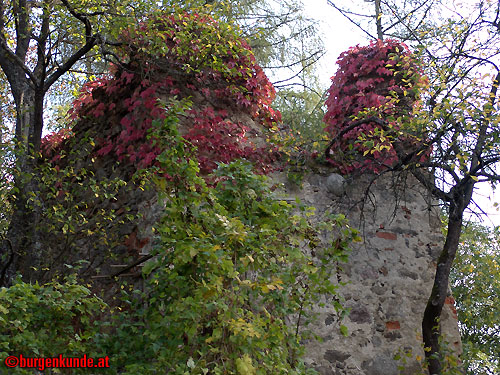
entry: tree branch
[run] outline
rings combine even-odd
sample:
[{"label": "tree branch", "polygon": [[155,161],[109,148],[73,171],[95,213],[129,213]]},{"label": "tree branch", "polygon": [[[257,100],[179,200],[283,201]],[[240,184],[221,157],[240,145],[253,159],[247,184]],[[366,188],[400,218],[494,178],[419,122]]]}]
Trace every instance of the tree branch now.
[{"label": "tree branch", "polygon": [[31,3],[25,0],[18,0],[17,5],[15,0],[13,2],[13,12],[16,19],[16,49],[15,53],[24,64],[31,37],[31,32],[29,22],[29,8]]},{"label": "tree branch", "polygon": [[333,7],[338,11],[353,24],[356,26],[366,34],[372,39],[376,40],[377,38],[378,37],[374,36],[367,31],[346,14],[344,10],[336,6],[332,0],[327,0],[329,5]]},{"label": "tree branch", "polygon": [[384,120],[374,116],[371,116],[366,118],[358,120],[354,122],[349,126],[342,129],[330,142],[325,150],[325,157],[328,158],[330,154],[331,147],[338,141],[340,140],[342,136],[343,136],[350,131],[363,124],[373,122],[381,126],[385,129],[388,123]]},{"label": "tree branch", "polygon": [[92,27],[90,22],[88,18],[84,15],[75,11],[68,2],[68,0],[61,0],[64,5],[73,16],[84,24],[85,30],[85,38],[86,42],[84,46],[83,46],[66,60],[66,62],[59,67],[56,71],[49,76],[44,85],[44,92],[48,91],[52,84],[71,68],[71,67],[87,53],[96,45],[99,39],[99,34],[92,35]]}]

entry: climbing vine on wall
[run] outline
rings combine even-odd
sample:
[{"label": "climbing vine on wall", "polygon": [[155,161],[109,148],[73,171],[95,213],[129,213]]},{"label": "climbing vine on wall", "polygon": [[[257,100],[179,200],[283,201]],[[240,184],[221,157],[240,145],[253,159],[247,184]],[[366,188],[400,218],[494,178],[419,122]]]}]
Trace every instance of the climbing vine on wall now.
[{"label": "climbing vine on wall", "polygon": [[[127,374],[154,374],[161,372],[172,374],[234,374],[243,375],[314,374],[313,370],[307,370],[301,360],[303,338],[310,337],[305,329],[313,316],[312,307],[325,295],[329,302],[337,292],[338,284],[332,283],[333,264],[345,262],[351,241],[360,240],[357,231],[349,227],[343,215],[331,215],[313,225],[314,212],[298,203],[293,205],[278,198],[271,190],[265,176],[254,174],[250,164],[241,160],[226,164],[219,163],[214,175],[215,185],[209,186],[199,174],[199,168],[190,155],[190,146],[177,132],[178,104],[171,103],[170,114],[163,121],[155,120],[153,126],[162,152],[157,159],[160,165],[149,171],[156,184],[165,208],[164,215],[155,227],[156,237],[152,259],[142,268],[147,282],[144,292],[127,293],[126,298],[133,308],[117,315],[118,322],[112,335],[102,335],[96,339],[111,357],[115,366]],[[338,234],[329,245],[320,238],[323,230]],[[333,303],[340,320],[345,312],[335,298]],[[177,177],[164,180],[156,173],[155,168]],[[321,242],[324,247],[316,255],[314,250]]]},{"label": "climbing vine on wall", "polygon": [[[281,115],[270,107],[276,91],[256,61],[247,43],[240,37],[237,29],[228,24],[218,22],[207,14],[178,12],[173,14],[156,14],[140,24],[123,32],[122,37],[123,46],[120,51],[121,62],[113,66],[109,75],[85,85],[72,110],[71,118],[78,123],[88,121],[120,124],[118,129],[105,129],[97,142],[95,151],[98,156],[113,154],[121,161],[128,161],[140,169],[153,165],[161,150],[153,146],[148,137],[148,132],[154,119],[160,119],[164,116],[157,100],[175,96],[181,98],[190,97],[203,104],[194,106],[186,116],[186,129],[184,137],[196,146],[201,169],[206,173],[213,169],[217,161],[228,162],[241,157],[254,161],[263,172],[268,171],[268,164],[272,159],[272,149],[266,145],[256,145],[251,138],[264,129],[273,130]],[[246,114],[263,129],[250,129],[240,121],[234,119],[231,112],[236,109],[239,114]],[[43,150],[52,158],[58,158],[47,151],[57,152],[51,144],[59,142],[62,134],[45,138]]]},{"label": "climbing vine on wall", "polygon": [[338,61],[339,69],[332,78],[332,84],[328,92],[327,109],[324,119],[326,126],[325,130],[330,134],[332,142],[328,148],[326,157],[330,163],[337,167],[344,173],[349,173],[355,170],[367,170],[378,173],[392,166],[398,160],[392,142],[400,142],[409,147],[420,142],[421,136],[410,135],[404,128],[411,117],[415,106],[418,102],[420,89],[425,85],[425,79],[420,73],[419,67],[408,48],[403,44],[394,40],[378,41],[363,47],[356,46],[341,54]]}]

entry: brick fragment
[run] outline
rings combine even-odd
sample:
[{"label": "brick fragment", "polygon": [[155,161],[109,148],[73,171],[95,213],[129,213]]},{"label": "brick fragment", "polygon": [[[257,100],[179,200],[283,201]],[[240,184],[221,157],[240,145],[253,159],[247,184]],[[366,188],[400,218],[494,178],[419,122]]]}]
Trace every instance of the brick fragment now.
[{"label": "brick fragment", "polygon": [[397,239],[397,235],[395,233],[387,232],[380,232],[380,231],[376,233],[376,236],[383,239],[390,240],[395,240]]},{"label": "brick fragment", "polygon": [[398,321],[389,321],[385,323],[386,325],[386,329],[389,330],[396,330],[401,328],[400,326],[400,322]]}]

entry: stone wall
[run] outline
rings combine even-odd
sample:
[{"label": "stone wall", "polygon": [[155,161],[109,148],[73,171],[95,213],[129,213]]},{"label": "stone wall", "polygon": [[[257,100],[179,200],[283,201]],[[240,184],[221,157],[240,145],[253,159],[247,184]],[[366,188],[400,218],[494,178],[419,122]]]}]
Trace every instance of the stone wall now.
[{"label": "stone wall", "polygon": [[[339,289],[344,300],[343,305],[351,310],[341,322],[349,328],[349,334],[346,338],[339,331],[339,318],[331,302],[327,297],[325,307],[318,308],[319,318],[313,328],[323,341],[310,341],[307,346],[307,363],[318,370],[323,375],[377,375],[418,374],[421,368],[416,358],[424,358],[421,334],[421,323],[424,310],[432,287],[437,258],[444,242],[436,209],[430,209],[429,198],[419,184],[411,178],[397,180],[389,176],[373,180],[373,176],[366,175],[343,182],[340,176],[326,173],[307,175],[300,190],[291,184],[286,184],[286,193],[293,198],[298,197],[307,205],[316,207],[318,217],[330,210],[334,212],[343,213],[350,219],[351,225],[359,228],[363,241],[353,246],[348,262],[334,277],[347,284]],[[454,350],[461,353],[461,345],[453,299],[450,295],[443,311],[442,326],[446,339]],[[393,359],[396,353],[411,351],[412,355],[404,366],[404,370],[399,370],[397,365],[404,365]]]},{"label": "stone wall", "polygon": [[[283,199],[294,201],[297,197],[305,204],[316,208],[318,219],[329,212],[346,214],[352,226],[359,228],[363,242],[354,245],[348,261],[333,276],[335,282],[346,283],[338,289],[349,312],[341,321],[333,306],[332,297],[326,297],[325,306],[317,308],[318,318],[311,328],[323,340],[307,342],[306,363],[323,375],[418,375],[421,368],[416,358],[424,358],[421,334],[421,323],[424,309],[432,287],[437,258],[443,244],[439,215],[435,208],[430,209],[429,202],[434,203],[416,181],[388,175],[374,180],[373,175],[365,174],[345,181],[342,177],[315,165],[321,170],[306,175],[301,187],[289,182],[283,172],[271,176],[271,183],[284,183]],[[81,276],[96,281],[95,290],[103,292],[109,299],[120,291],[119,284],[110,275],[120,269],[115,265],[130,265],[148,254],[153,242],[151,228],[161,214],[161,207],[156,204],[156,191],[140,189],[128,180],[127,186],[122,188],[113,200],[95,201],[89,205],[89,210],[103,210],[113,212],[117,217],[103,228],[117,243],[104,243],[90,236],[84,237],[67,235],[63,238],[55,233],[46,237],[51,249],[57,249],[56,254],[64,254],[64,263],[69,264],[85,256],[97,267],[87,267],[81,270]],[[127,170],[119,169],[112,157],[99,158],[91,164],[92,155],[84,156],[80,152],[76,167],[84,167],[94,171],[96,176],[104,181],[117,176],[127,175]],[[447,340],[453,349],[460,353],[461,345],[454,302],[450,294],[444,309],[441,323]],[[119,277],[137,285],[141,282],[141,264]],[[402,363],[393,359],[396,352],[412,352],[401,372],[398,368]],[[349,335],[345,338],[339,330],[340,322],[348,327]],[[336,233],[324,233],[323,241],[331,241]],[[103,256],[105,248],[114,255],[109,259]],[[133,219],[125,219],[125,214],[132,214]],[[84,194],[80,200],[90,199]]]}]

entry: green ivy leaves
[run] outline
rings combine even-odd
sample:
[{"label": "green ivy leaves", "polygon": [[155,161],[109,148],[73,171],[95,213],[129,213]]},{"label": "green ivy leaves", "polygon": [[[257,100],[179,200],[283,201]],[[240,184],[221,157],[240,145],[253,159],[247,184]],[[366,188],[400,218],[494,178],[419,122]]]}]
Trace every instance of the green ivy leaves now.
[{"label": "green ivy leaves", "polygon": [[[311,215],[300,215],[296,211],[312,214],[312,210],[285,202],[272,193],[266,177],[254,174],[252,164],[242,160],[227,164],[220,163],[213,175],[201,178],[183,139],[177,132],[174,125],[182,104],[171,102],[165,122],[155,122],[155,131],[163,134],[159,141],[164,140],[169,146],[159,158],[160,169],[169,170],[170,179],[155,178],[165,206],[165,214],[156,227],[155,258],[142,269],[148,281],[143,300],[133,301],[147,325],[139,327],[134,322],[120,326],[115,337],[126,346],[125,338],[130,336],[133,330],[139,329],[145,348],[153,348],[154,361],[141,364],[152,373],[160,370],[173,374],[256,374],[307,373],[300,359],[302,351],[301,340],[307,336],[307,323],[313,319],[312,306],[325,294],[335,295],[338,286],[331,283],[330,278],[335,262],[346,260],[349,243],[357,238],[357,233],[346,225],[345,217],[333,216],[317,226],[312,224]],[[313,257],[310,250],[320,245],[319,228],[334,230],[338,228],[339,238]],[[124,321],[135,322],[138,311],[125,313]],[[132,369],[138,364],[125,361],[122,366]],[[341,327],[342,334],[348,333]]]}]

